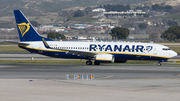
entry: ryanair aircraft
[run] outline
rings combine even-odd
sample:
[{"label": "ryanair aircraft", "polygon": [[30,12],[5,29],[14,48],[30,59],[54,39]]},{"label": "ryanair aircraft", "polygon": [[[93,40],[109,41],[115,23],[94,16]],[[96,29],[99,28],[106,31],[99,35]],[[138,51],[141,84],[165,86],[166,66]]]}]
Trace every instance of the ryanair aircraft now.
[{"label": "ryanair aircraft", "polygon": [[165,62],[169,59],[173,57],[177,56],[177,53],[165,46],[157,44],[147,43],[126,42],[78,42],[60,41],[56,41],[40,36],[36,31],[31,24],[20,10],[14,10],[15,19],[17,24],[17,28],[19,33],[20,42],[17,43],[19,47],[24,49],[27,50],[32,53],[36,53],[52,57],[61,58],[82,59],[83,59],[87,60],[86,64],[88,65],[92,65],[92,61],[94,61],[94,65],[100,65],[100,63],[124,63],[128,60],[156,60],[158,61],[158,65],[161,65],[161,62]]}]

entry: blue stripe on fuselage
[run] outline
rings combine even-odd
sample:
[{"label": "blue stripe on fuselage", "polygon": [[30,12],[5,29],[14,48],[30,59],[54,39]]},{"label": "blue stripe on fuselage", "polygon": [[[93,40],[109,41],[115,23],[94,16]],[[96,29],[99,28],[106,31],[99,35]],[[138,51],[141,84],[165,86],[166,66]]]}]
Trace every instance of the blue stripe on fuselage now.
[{"label": "blue stripe on fuselage", "polygon": [[[32,52],[48,56],[52,57],[61,58],[67,58],[82,59],[87,59],[87,57],[74,55],[70,54],[66,54],[66,52],[58,51],[59,50],[55,51],[54,51],[46,49],[42,50],[38,49],[30,48],[23,46],[19,45],[19,47],[27,50],[31,52]],[[122,54],[120,54],[116,53],[118,54],[113,53],[112,55],[114,55],[115,59],[118,60],[123,60],[121,59],[126,60],[166,60],[169,58],[165,58],[156,56],[145,56],[138,54],[140,55],[127,54],[120,53]]]}]

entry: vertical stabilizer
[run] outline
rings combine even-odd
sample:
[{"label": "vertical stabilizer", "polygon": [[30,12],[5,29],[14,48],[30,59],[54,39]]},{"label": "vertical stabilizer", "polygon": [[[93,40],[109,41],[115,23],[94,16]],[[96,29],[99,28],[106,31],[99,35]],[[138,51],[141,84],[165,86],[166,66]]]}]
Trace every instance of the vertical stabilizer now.
[{"label": "vertical stabilizer", "polygon": [[[37,31],[36,31],[28,20],[20,10],[14,10],[14,13],[16,22],[19,35],[20,40],[21,42],[30,41],[42,41],[42,39],[43,37],[39,35]],[[47,41],[52,41],[51,39],[45,38],[43,38]]]}]

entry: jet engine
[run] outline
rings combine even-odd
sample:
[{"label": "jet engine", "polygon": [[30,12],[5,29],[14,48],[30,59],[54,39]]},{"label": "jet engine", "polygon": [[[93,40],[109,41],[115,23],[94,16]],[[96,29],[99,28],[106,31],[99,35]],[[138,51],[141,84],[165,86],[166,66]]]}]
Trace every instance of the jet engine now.
[{"label": "jet engine", "polygon": [[113,55],[109,54],[98,54],[100,55],[96,55],[95,60],[96,62],[101,63],[114,63],[114,59],[115,60]]}]

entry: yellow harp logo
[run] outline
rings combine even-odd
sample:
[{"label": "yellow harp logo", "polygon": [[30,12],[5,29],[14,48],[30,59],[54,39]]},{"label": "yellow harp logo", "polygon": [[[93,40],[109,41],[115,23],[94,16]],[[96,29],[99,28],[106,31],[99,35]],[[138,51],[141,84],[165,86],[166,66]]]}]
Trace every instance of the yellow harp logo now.
[{"label": "yellow harp logo", "polygon": [[20,31],[22,35],[22,38],[26,33],[28,30],[29,32],[30,27],[29,23],[25,24],[27,23],[19,23],[21,24],[17,24]]}]

